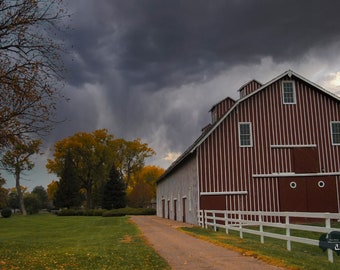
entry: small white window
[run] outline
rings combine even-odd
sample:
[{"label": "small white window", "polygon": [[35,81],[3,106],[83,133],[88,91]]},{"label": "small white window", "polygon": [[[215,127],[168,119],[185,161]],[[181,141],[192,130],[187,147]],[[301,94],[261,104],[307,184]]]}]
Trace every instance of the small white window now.
[{"label": "small white window", "polygon": [[252,145],[252,130],[251,123],[247,122],[242,122],[244,123],[239,123],[239,141],[240,147],[251,147]]},{"label": "small white window", "polygon": [[290,187],[293,189],[295,189],[297,186],[296,182],[292,181],[291,183],[290,181]]},{"label": "small white window", "polygon": [[282,89],[283,103],[286,104],[295,104],[296,102],[295,86],[293,81],[283,81],[282,84]]},{"label": "small white window", "polygon": [[331,122],[331,130],[332,144],[335,145],[340,145],[340,122]]}]

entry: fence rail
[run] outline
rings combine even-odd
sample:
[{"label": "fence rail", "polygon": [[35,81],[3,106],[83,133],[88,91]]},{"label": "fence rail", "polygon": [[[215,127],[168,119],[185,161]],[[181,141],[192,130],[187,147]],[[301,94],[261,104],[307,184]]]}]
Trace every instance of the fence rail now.
[{"label": "fence rail", "polygon": [[[198,210],[198,222],[200,226],[205,228],[212,227],[215,231],[219,228],[225,229],[226,233],[228,234],[230,230],[238,231],[240,238],[243,238],[243,233],[259,235],[261,243],[264,243],[265,236],[267,237],[285,240],[287,244],[287,250],[291,251],[291,243],[294,242],[312,245],[319,246],[319,240],[294,236],[291,235],[291,230],[315,232],[328,234],[336,229],[331,227],[331,221],[335,220],[339,221],[340,217],[340,213],[317,213],[295,212],[272,212],[250,211],[233,211],[211,210]],[[322,220],[324,223],[324,227],[311,225],[305,225],[294,223],[291,220],[302,219],[313,220],[318,221]],[[264,227],[272,227],[285,229],[285,234],[282,234],[264,231]],[[327,251],[329,261],[333,263],[333,251],[329,248]],[[258,229],[254,229],[255,225]]]}]

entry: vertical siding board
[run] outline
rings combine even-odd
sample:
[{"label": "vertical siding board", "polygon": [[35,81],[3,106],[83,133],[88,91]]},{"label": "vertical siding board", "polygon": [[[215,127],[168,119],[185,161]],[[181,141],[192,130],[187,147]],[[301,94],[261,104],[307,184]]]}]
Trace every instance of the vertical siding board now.
[{"label": "vertical siding board", "polygon": [[199,171],[200,179],[201,182],[200,191],[202,191],[206,190],[206,178],[205,171],[206,173],[205,162],[205,150],[204,152],[205,143],[203,143],[203,144],[199,146],[200,153],[200,157],[201,171]]},{"label": "vertical siding board", "polygon": [[228,127],[228,122],[227,124],[224,120],[225,139],[226,143],[225,148],[226,154],[226,158],[225,169],[227,173],[226,184],[226,190],[230,190],[230,186],[231,186],[230,182],[232,178],[231,165],[231,159],[232,161],[231,152],[232,149],[231,144],[231,137],[230,130]]},{"label": "vertical siding board", "polygon": [[275,172],[275,162],[273,152],[274,152],[272,148],[271,150],[271,146],[276,140],[276,136],[274,126],[274,119],[273,121],[274,116],[272,96],[272,86],[269,86],[268,93],[268,99],[269,109],[269,113],[268,113],[270,121],[269,130],[270,133],[269,138],[269,144],[268,151],[270,163],[270,167],[269,171],[271,172]]},{"label": "vertical siding board", "polygon": [[330,122],[331,116],[331,104],[330,100],[326,97],[324,97],[324,105],[326,113],[325,130],[327,133],[325,137],[325,142],[324,140],[325,145],[325,149],[327,149],[326,158],[326,162],[328,165],[328,170],[326,171],[334,171],[333,164],[333,162],[331,162],[331,153],[330,144],[329,144],[331,136],[330,133],[330,128],[328,128]]},{"label": "vertical siding board", "polygon": [[213,140],[212,136],[210,136],[207,143],[208,147],[208,158],[207,162],[208,170],[208,180],[207,178],[208,187],[207,191],[210,192],[214,191],[213,190],[213,188],[212,188],[214,183],[213,182],[212,173],[213,175],[212,166],[212,140]]},{"label": "vertical siding board", "polygon": [[307,95],[306,90],[306,86],[304,85],[301,86],[302,96],[302,103],[301,107],[302,115],[301,120],[302,118],[302,128],[304,135],[304,139],[305,137],[306,144],[312,144],[314,143],[311,136],[312,132],[313,132],[311,126],[310,112],[312,112],[312,107],[311,109],[312,104],[306,100],[309,95]]},{"label": "vertical siding board", "polygon": [[260,171],[261,174],[265,173],[265,167],[266,163],[265,156],[265,140],[264,136],[261,136],[261,128],[263,132],[265,132],[264,123],[264,118],[263,120],[264,115],[263,110],[263,105],[260,98],[260,95],[258,95],[258,108],[259,114],[255,116],[258,118],[256,122],[258,123],[257,125],[258,133],[260,136],[260,145],[257,146],[259,150],[260,154],[260,160],[259,158],[260,164],[259,163]]},{"label": "vertical siding board", "polygon": [[222,191],[226,191],[227,190],[226,185],[228,183],[226,183],[228,176],[227,178],[226,166],[227,160],[227,156],[226,147],[225,149],[227,139],[225,129],[225,122],[222,122],[221,125],[221,145],[219,146],[221,151],[221,161],[220,166],[222,180],[221,183],[221,187]]},{"label": "vertical siding board", "polygon": [[324,155],[323,153],[324,149],[323,150],[322,136],[320,133],[320,129],[319,124],[321,124],[319,121],[321,117],[320,116],[320,109],[321,111],[320,104],[320,97],[318,93],[316,92],[313,93],[316,95],[314,95],[316,107],[315,119],[316,135],[316,139],[318,143],[320,146],[319,152],[320,168],[324,168]]},{"label": "vertical siding board", "polygon": [[272,134],[271,123],[271,119],[269,103],[270,102],[269,95],[269,91],[267,88],[265,94],[265,104],[267,104],[268,105],[264,107],[264,127],[265,137],[265,156],[266,166],[264,172],[265,173],[271,173],[271,160],[270,155],[271,157],[271,151],[270,147]]},{"label": "vertical siding board", "polygon": [[207,166],[208,162],[208,149],[207,151],[208,144],[205,142],[203,146],[204,148],[204,156],[203,154],[204,162],[204,190],[201,190],[207,192],[208,190],[208,164]]},{"label": "vertical siding board", "polygon": [[227,154],[226,165],[226,170],[228,171],[228,175],[226,185],[226,190],[231,190],[231,184],[233,176],[232,167],[232,135],[230,127],[230,121],[226,122],[225,123],[226,141],[226,150]]},{"label": "vertical siding board", "polygon": [[238,173],[237,175],[238,170],[237,153],[238,149],[238,144],[237,127],[236,129],[237,123],[235,113],[233,119],[232,125],[233,124],[232,128],[233,140],[234,144],[232,145],[233,153],[232,159],[233,163],[232,167],[231,169],[233,170],[232,185],[231,190],[234,191],[236,186],[235,183],[237,181]]},{"label": "vertical siding board", "polygon": [[[331,142],[331,137],[330,137],[328,141],[328,146],[330,150],[330,158],[332,165],[331,163],[332,169],[332,171],[337,171],[336,165],[335,161],[337,157],[337,153],[334,151],[334,147],[332,147]],[[336,119],[335,113],[335,109],[334,102],[332,101],[330,101],[330,121],[333,121],[333,119]],[[327,124],[330,125],[330,123]],[[329,135],[331,136],[331,134]],[[333,160],[332,158],[333,156]]]},{"label": "vertical siding board", "polygon": [[218,191],[222,191],[223,190],[222,185],[222,175],[221,171],[222,165],[222,156],[221,152],[222,150],[221,135],[222,129],[220,125],[217,130],[218,130],[217,136],[216,147],[215,145],[216,151],[216,155],[217,157],[216,164],[217,182],[217,189]]},{"label": "vertical siding board", "polygon": [[228,179],[226,168],[227,160],[226,147],[226,143],[227,139],[225,129],[225,121],[221,124],[222,134],[221,141],[222,143],[220,147],[221,147],[223,155],[223,160],[221,164],[222,176],[223,177],[222,182],[223,183],[222,186],[223,191],[227,191],[227,177]]},{"label": "vertical siding board", "polygon": [[301,90],[301,85],[300,81],[296,81],[295,88],[296,86],[296,99],[297,105],[295,111],[294,118],[296,122],[295,131],[295,144],[303,144],[303,142],[306,142],[304,135],[305,132],[302,132],[301,125],[302,127],[302,122],[303,120],[301,116],[301,108],[303,105],[303,100]]},{"label": "vertical siding board", "polygon": [[211,191],[214,192],[216,192],[216,181],[215,166],[216,153],[215,152],[216,138],[216,134],[217,134],[216,130],[212,133],[211,140],[211,145],[210,143],[211,151],[211,165],[212,173],[211,177],[212,187]]},{"label": "vertical siding board", "polygon": [[222,140],[221,136],[222,132],[222,127],[221,124],[218,128],[218,142],[216,146],[216,150],[218,153],[218,158],[217,162],[218,166],[217,165],[218,179],[218,191],[223,191],[223,178],[222,165],[223,161],[222,152]]},{"label": "vertical siding board", "polygon": [[219,189],[220,191],[224,191],[224,180],[225,178],[223,174],[224,161],[223,150],[223,127],[221,124],[219,127],[219,141],[217,146],[218,148],[219,154],[219,158],[218,165],[219,163],[218,172],[220,176],[219,182],[220,184]]}]

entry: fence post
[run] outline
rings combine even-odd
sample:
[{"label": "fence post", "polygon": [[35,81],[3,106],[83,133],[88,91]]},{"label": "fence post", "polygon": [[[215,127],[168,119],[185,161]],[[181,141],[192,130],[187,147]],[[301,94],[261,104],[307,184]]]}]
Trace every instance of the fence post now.
[{"label": "fence post", "polygon": [[285,218],[286,229],[287,243],[287,250],[290,251],[291,251],[291,247],[290,232],[290,228],[289,226],[290,222],[288,214]]},{"label": "fence post", "polygon": [[203,212],[203,210],[198,210],[199,224],[200,227],[204,228]]},{"label": "fence post", "polygon": [[[328,248],[327,251],[328,255],[328,259],[332,264],[334,260],[333,259],[333,252],[332,250]],[[325,220],[325,224],[326,222],[325,227],[327,228],[331,228],[331,221],[329,217],[328,216]]]},{"label": "fence post", "polygon": [[239,221],[239,227],[240,231],[239,229],[240,233],[240,238],[243,239],[242,223],[241,213],[238,214],[239,218],[238,217]]},{"label": "fence post", "polygon": [[263,228],[262,218],[262,215],[263,214],[259,213],[259,217],[260,229],[260,234],[261,232],[260,236],[261,242],[263,245],[264,241]]},{"label": "fence post", "polygon": [[227,235],[229,233],[228,226],[229,225],[228,220],[228,214],[226,210],[224,213],[225,226],[226,232]]},{"label": "fence post", "polygon": [[216,215],[214,211],[213,213],[213,221],[214,231],[216,231]]},{"label": "fence post", "polygon": [[207,214],[205,210],[203,210],[204,224],[205,229],[207,229]]}]

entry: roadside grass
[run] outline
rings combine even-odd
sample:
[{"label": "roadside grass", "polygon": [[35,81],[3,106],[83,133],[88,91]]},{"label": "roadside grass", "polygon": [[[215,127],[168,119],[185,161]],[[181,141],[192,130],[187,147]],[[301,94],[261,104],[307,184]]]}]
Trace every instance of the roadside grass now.
[{"label": "roadside grass", "polygon": [[169,265],[146,243],[137,227],[126,217],[117,217],[111,218],[80,216],[60,217],[49,214],[42,214],[29,216],[13,216],[7,219],[0,217],[0,269],[95,269],[170,269]]},{"label": "roadside grass", "polygon": [[[264,244],[261,244],[260,237],[252,234],[243,233],[243,240],[239,236],[239,232],[230,230],[228,235],[224,230],[215,232],[211,229],[204,229],[200,227],[193,227],[191,228],[182,228],[180,229],[194,236],[214,243],[236,251],[248,256],[252,256],[259,259],[274,265],[285,267],[290,269],[327,270],[340,269],[340,257],[333,253],[334,263],[328,262],[327,252],[323,252],[320,247],[291,242],[291,251],[286,250],[286,241],[282,240],[265,237]],[[319,239],[320,233],[298,231],[292,230],[291,234],[296,236],[315,239]],[[264,231],[276,233],[285,234],[285,230],[281,229],[267,227]],[[338,223],[335,227],[339,227]]]}]

